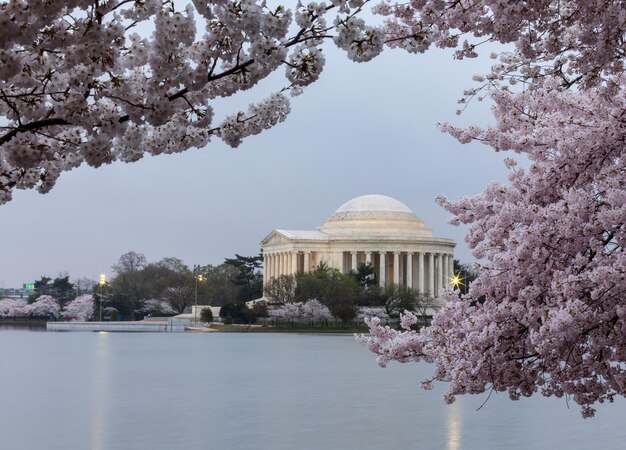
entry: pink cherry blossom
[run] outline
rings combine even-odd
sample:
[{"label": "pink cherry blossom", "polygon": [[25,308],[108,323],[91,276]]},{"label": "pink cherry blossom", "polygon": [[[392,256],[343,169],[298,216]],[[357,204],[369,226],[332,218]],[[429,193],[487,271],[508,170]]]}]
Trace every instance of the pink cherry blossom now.
[{"label": "pink cherry blossom", "polygon": [[[297,4],[294,11],[280,6],[273,8],[255,0],[202,2],[194,1],[180,9],[175,1],[165,0],[91,2],[82,0],[44,2],[0,1],[0,137],[0,204],[10,201],[13,189],[51,190],[61,174],[85,163],[95,167],[118,160],[132,163],[147,154],[173,153],[207,145],[214,136],[236,148],[243,139],[283,122],[290,111],[289,98],[279,91],[255,102],[247,111],[215,111],[214,99],[252,88],[284,65],[286,80],[284,91],[296,96],[320,77],[325,64],[322,43],[330,39],[354,61],[368,61],[382,52],[384,45],[417,53],[432,47],[455,48],[457,58],[475,57],[482,42],[514,43],[514,50],[497,55],[491,73],[474,77],[479,86],[466,90],[462,103],[520,82],[533,87],[552,75],[565,88],[579,83],[585,87],[600,86],[613,91],[623,85],[616,81],[624,69],[624,57],[619,42],[623,41],[626,22],[622,1],[550,0],[531,2],[480,0],[473,2],[445,1],[379,2],[373,10],[387,19],[383,25],[366,22],[363,13],[367,2],[350,0]],[[154,32],[140,35],[139,24]]]},{"label": "pink cherry blossom", "polygon": [[269,311],[269,317],[274,320],[285,321],[310,320],[316,322],[322,322],[332,320],[333,317],[328,308],[316,299],[312,299],[305,302],[287,303],[277,308],[274,308]]},{"label": "pink cherry blossom", "polygon": [[[290,110],[289,98],[281,91],[296,95],[320,77],[325,61],[321,48],[323,41],[337,37],[341,46],[356,60],[369,59],[382,49],[382,33],[355,17],[363,3],[358,1],[314,2],[296,5],[294,12],[281,6],[271,7],[257,0],[199,2],[194,0],[180,9],[178,2],[157,0],[92,2],[83,0],[44,2],[0,1],[0,183],[0,204],[9,202],[13,189],[36,189],[43,193],[48,192],[62,173],[84,164],[96,167],[116,161],[134,162],[149,154],[174,153],[205,146],[215,136],[236,148],[245,137],[259,133],[284,121]],[[250,89],[284,65],[286,78],[283,89],[255,102],[245,111],[215,111],[215,99]]]},{"label": "pink cherry blossom", "polygon": [[494,390],[507,391],[512,400],[539,392],[545,396],[569,397],[579,404],[585,418],[594,414],[593,405],[626,395],[626,308],[623,301],[626,288],[626,182],[624,137],[626,133],[626,89],[609,95],[603,90],[566,90],[548,79],[544,86],[520,94],[502,93],[494,95],[497,124],[484,130],[476,127],[461,130],[447,125],[444,129],[461,140],[478,139],[500,151],[513,151],[524,155],[532,162],[528,169],[519,168],[512,159],[505,161],[510,171],[508,186],[493,182],[482,194],[454,201],[441,197],[438,202],[454,215],[451,223],[471,225],[466,240],[476,257],[486,261],[480,266],[479,275],[463,299],[449,293],[444,307],[434,316],[432,326],[419,332],[387,330],[370,320],[372,336],[360,338],[378,355],[379,363],[425,360],[436,363],[433,380],[450,382],[445,401],[453,401],[456,395]]},{"label": "pink cherry blossom", "polygon": [[269,318],[273,320],[284,321],[291,321],[298,320],[302,319],[301,303],[287,303],[277,308],[274,308],[269,311]]},{"label": "pink cherry blossom", "polygon": [[334,319],[328,307],[322,304],[319,300],[315,299],[310,299],[302,304],[301,310],[303,319],[311,320],[317,322],[321,322],[330,320]]},{"label": "pink cherry blossom", "polygon": [[141,311],[149,314],[169,314],[174,315],[178,313],[174,310],[168,301],[160,299],[156,299],[152,298],[145,301],[142,306]]},{"label": "pink cherry blossom", "polygon": [[37,317],[47,317],[58,318],[60,314],[60,306],[56,299],[48,295],[43,295],[38,297],[35,302],[27,306],[27,311],[30,316]]},{"label": "pink cherry blossom", "polygon": [[360,307],[358,310],[357,315],[355,319],[358,322],[364,322],[368,318],[376,317],[382,321],[386,322],[390,320],[390,318],[386,311],[384,307]]},{"label": "pink cherry blossom", "polygon": [[82,295],[67,303],[63,308],[61,313],[61,317],[67,320],[74,321],[87,321],[93,319],[95,308],[93,295],[88,294],[86,295]]},{"label": "pink cherry blossom", "polygon": [[18,299],[4,298],[0,300],[0,317],[24,317],[28,315],[27,309],[28,305],[26,300]]}]

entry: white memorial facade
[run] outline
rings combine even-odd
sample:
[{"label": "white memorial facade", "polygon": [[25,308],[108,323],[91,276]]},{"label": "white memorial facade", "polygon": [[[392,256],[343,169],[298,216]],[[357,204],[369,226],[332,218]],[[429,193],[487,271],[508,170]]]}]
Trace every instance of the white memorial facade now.
[{"label": "white memorial facade", "polygon": [[432,232],[408,207],[398,200],[382,195],[365,195],[349,201],[341,206],[322,226],[315,230],[273,230],[261,243],[264,259],[264,286],[272,279],[282,275],[299,274],[311,271],[322,262],[345,273],[356,269],[360,264],[371,263],[375,270],[376,278],[381,286],[397,285],[413,288],[423,295],[438,297],[440,290],[447,286],[453,274],[453,251],[456,244],[450,239],[433,237]]}]

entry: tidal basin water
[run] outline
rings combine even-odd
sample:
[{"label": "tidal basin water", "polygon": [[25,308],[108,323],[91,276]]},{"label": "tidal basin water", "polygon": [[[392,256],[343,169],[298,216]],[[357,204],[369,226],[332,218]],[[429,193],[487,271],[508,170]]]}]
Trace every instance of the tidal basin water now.
[{"label": "tidal basin water", "polygon": [[626,401],[600,407],[595,419],[582,420],[575,404],[568,409],[565,400],[536,398],[512,402],[504,394],[493,395],[482,409],[476,411],[487,396],[464,397],[449,407],[441,403],[442,387],[427,392],[419,389],[419,380],[429,375],[431,368],[425,364],[394,364],[383,370],[375,364],[374,356],[347,335],[180,333],[63,333],[0,329],[0,374],[3,386],[0,402],[0,449],[266,449],[270,450],[329,449],[507,449],[626,449]]}]

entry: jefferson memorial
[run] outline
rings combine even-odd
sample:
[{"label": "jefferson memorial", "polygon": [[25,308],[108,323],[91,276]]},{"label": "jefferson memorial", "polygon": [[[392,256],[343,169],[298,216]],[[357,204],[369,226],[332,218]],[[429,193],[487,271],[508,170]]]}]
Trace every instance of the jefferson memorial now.
[{"label": "jefferson memorial", "polygon": [[281,275],[302,274],[313,270],[322,262],[345,273],[355,269],[362,264],[369,263],[374,267],[376,278],[381,286],[399,285],[416,289],[420,294],[437,298],[440,290],[447,286],[453,274],[453,251],[456,244],[450,239],[433,237],[432,230],[403,203],[391,197],[380,195],[365,195],[353,199],[342,205],[317,230],[289,230],[275,229],[261,243],[264,259],[264,286],[272,279]]}]

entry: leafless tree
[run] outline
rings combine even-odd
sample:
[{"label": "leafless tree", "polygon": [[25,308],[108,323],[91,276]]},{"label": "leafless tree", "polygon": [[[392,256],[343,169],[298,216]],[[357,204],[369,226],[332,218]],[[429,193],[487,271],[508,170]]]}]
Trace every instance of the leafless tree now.
[{"label": "leafless tree", "polygon": [[432,296],[422,295],[417,295],[415,302],[415,315],[422,318],[424,326],[429,326],[429,321],[432,316],[433,312],[437,307],[435,300]]},{"label": "leafless tree", "polygon": [[132,251],[130,251],[120,256],[118,263],[112,266],[112,269],[118,274],[125,272],[136,272],[140,270],[146,266],[147,262],[146,258],[143,254]]},{"label": "leafless tree", "polygon": [[270,304],[282,304],[294,302],[296,287],[296,277],[292,275],[281,275],[278,277],[273,279],[266,285],[265,292],[265,296],[268,300]]},{"label": "leafless tree", "polygon": [[166,288],[163,293],[163,297],[172,308],[179,313],[183,313],[186,307],[192,305],[194,302],[194,287],[190,284],[182,284],[182,285]]},{"label": "leafless tree", "polygon": [[91,294],[95,285],[96,285],[96,281],[85,277],[78,279],[73,281],[74,286],[78,295],[87,294]]}]

